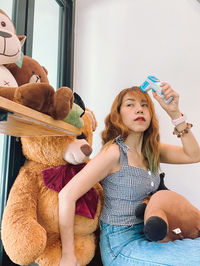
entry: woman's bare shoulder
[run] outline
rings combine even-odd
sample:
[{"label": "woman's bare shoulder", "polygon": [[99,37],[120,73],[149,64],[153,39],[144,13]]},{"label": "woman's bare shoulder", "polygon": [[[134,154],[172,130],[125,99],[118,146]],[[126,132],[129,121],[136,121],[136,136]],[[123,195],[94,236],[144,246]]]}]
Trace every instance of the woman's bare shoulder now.
[{"label": "woman's bare shoulder", "polygon": [[114,144],[110,144],[109,146],[102,149],[102,153],[106,153],[106,154],[110,155],[116,159],[118,159],[120,155],[119,148],[119,146],[118,145],[113,143]]},{"label": "woman's bare shoulder", "polygon": [[106,159],[108,166],[109,170],[109,174],[119,168],[118,167],[120,159],[120,155],[119,146],[116,144],[111,144],[107,147],[104,147],[101,152],[101,156],[104,160],[105,161]]}]

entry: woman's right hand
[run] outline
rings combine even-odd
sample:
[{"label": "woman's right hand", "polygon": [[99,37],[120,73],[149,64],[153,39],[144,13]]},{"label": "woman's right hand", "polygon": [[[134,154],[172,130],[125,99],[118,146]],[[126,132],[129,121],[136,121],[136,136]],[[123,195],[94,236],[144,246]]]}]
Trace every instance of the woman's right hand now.
[{"label": "woman's right hand", "polygon": [[75,256],[69,256],[71,257],[63,255],[62,255],[59,266],[80,266],[79,262],[78,261]]}]

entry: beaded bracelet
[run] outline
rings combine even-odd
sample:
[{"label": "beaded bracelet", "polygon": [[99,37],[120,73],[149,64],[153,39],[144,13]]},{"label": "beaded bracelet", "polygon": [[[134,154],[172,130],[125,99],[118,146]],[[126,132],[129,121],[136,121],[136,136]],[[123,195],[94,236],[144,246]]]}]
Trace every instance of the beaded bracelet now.
[{"label": "beaded bracelet", "polygon": [[181,131],[178,131],[176,127],[174,128],[173,135],[177,135],[178,139],[179,138],[188,133],[190,128],[194,127],[193,126],[193,124],[189,123],[188,122],[186,128]]}]

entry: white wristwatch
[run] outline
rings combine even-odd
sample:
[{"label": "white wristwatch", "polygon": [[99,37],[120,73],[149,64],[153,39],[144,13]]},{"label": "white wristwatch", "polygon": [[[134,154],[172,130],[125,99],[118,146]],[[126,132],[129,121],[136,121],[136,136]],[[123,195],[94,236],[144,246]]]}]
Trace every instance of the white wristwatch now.
[{"label": "white wristwatch", "polygon": [[172,120],[171,120],[173,125],[176,127],[178,125],[186,121],[187,118],[186,117],[183,113],[182,116],[176,119]]}]

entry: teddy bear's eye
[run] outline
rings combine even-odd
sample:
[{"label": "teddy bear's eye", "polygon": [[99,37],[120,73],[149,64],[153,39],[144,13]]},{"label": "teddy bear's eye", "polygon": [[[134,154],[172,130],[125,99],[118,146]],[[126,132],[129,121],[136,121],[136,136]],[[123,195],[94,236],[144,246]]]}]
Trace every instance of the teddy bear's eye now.
[{"label": "teddy bear's eye", "polygon": [[3,21],[2,20],[1,25],[2,27],[6,27],[6,23]]},{"label": "teddy bear's eye", "polygon": [[79,139],[86,139],[86,137],[84,133],[82,133],[82,134],[77,136],[76,138]]}]

